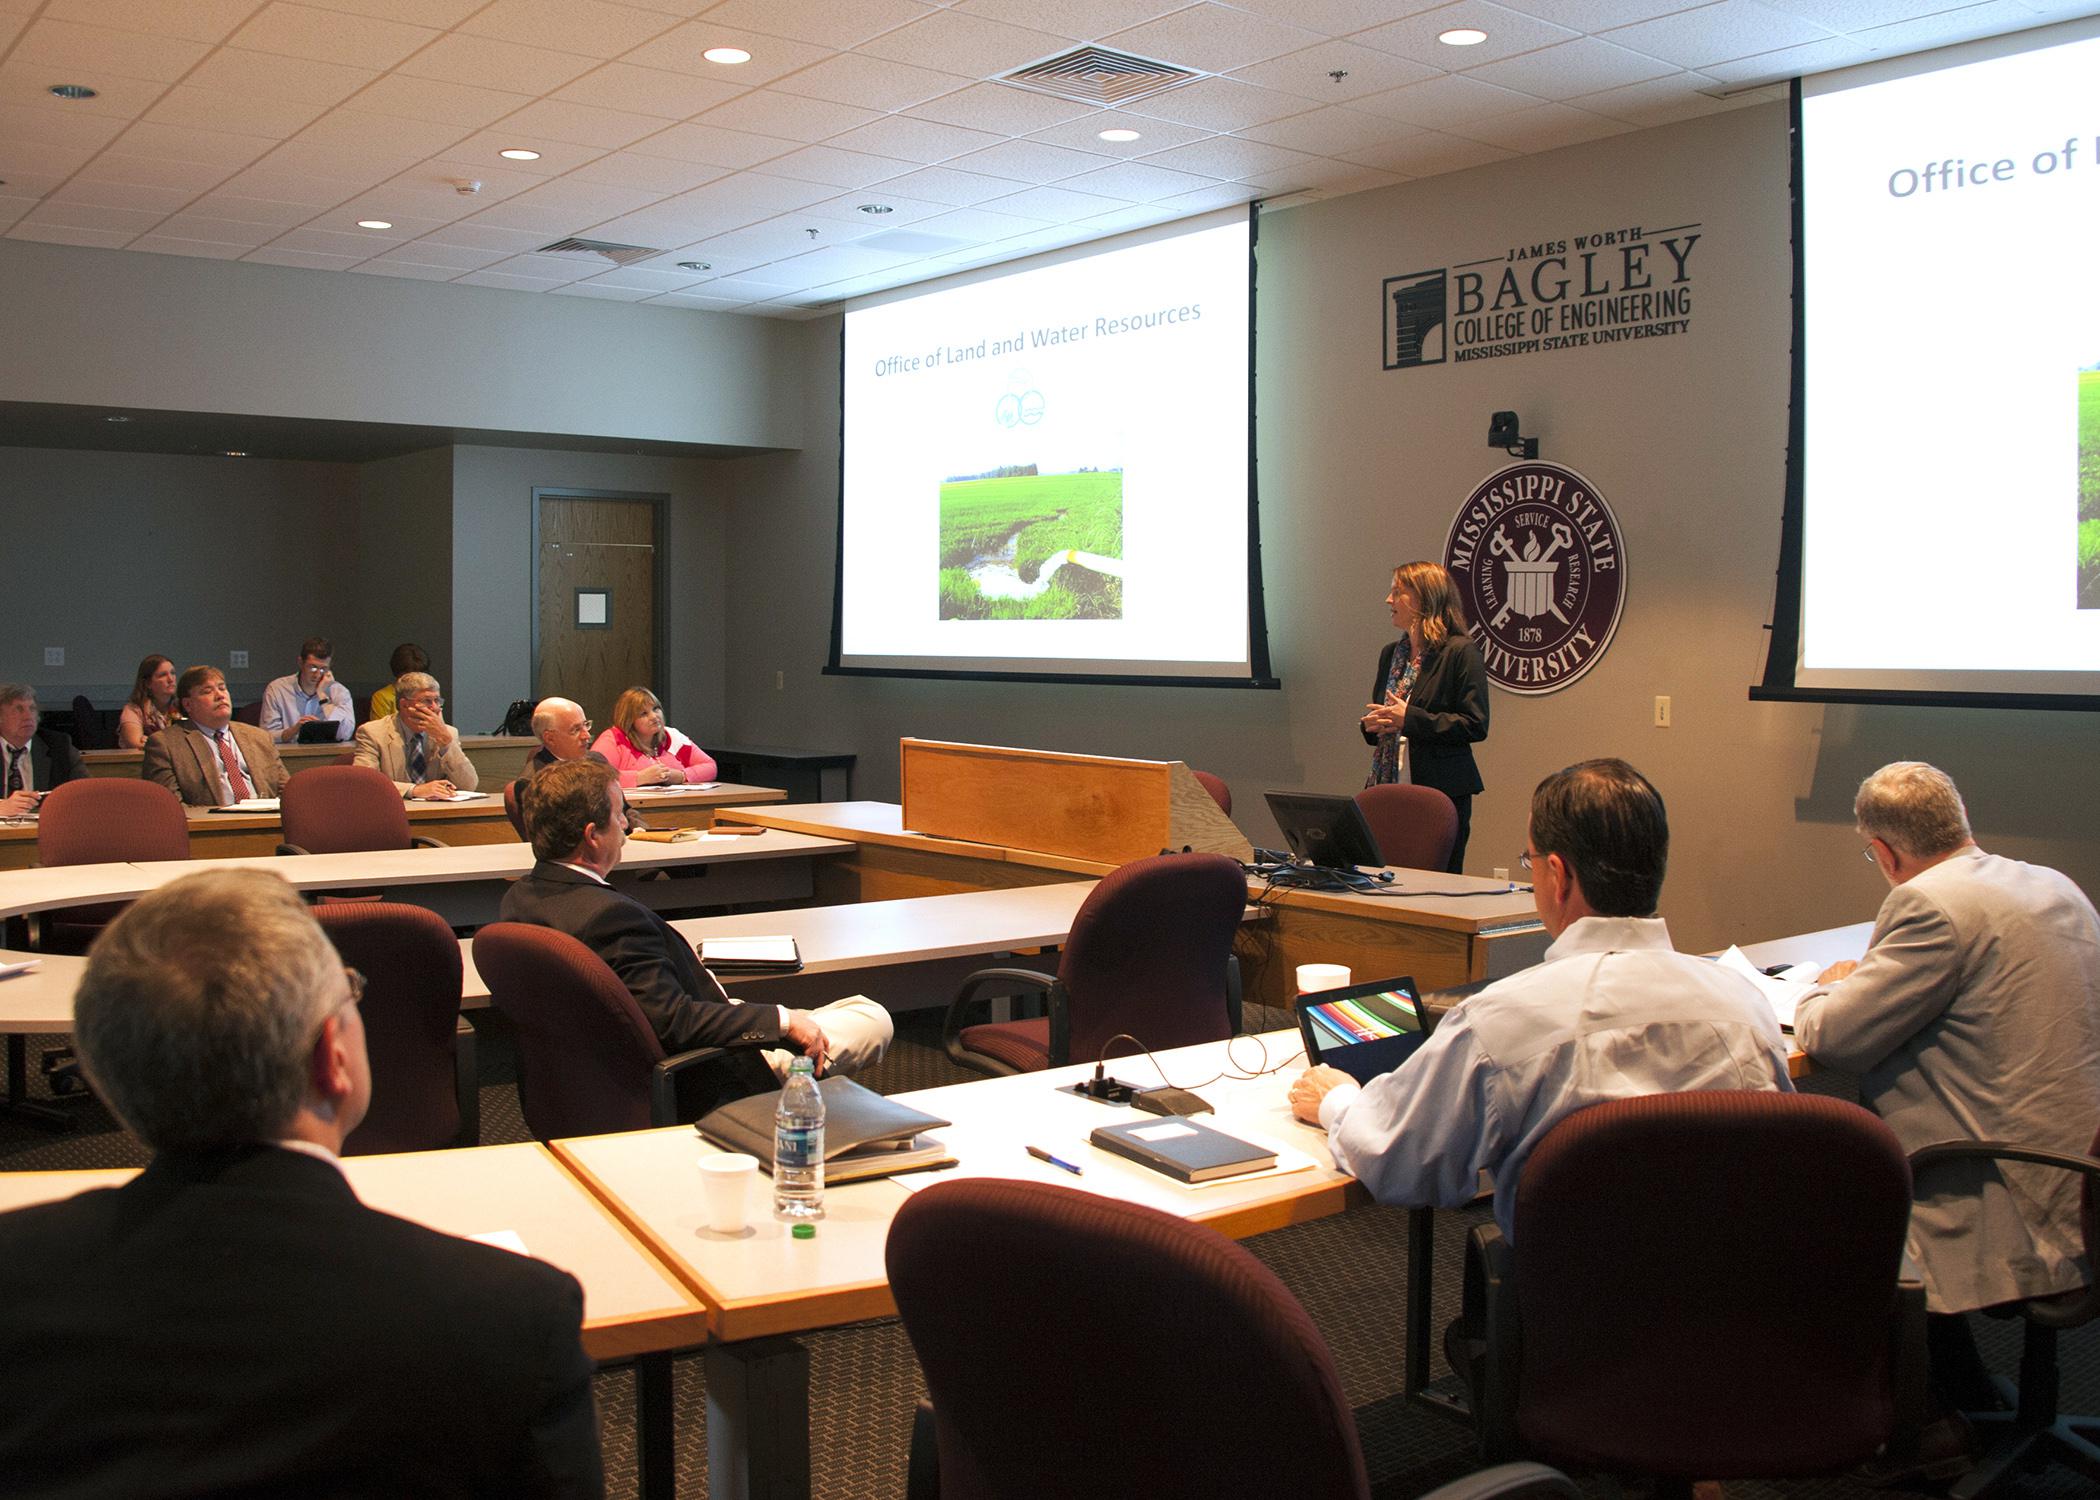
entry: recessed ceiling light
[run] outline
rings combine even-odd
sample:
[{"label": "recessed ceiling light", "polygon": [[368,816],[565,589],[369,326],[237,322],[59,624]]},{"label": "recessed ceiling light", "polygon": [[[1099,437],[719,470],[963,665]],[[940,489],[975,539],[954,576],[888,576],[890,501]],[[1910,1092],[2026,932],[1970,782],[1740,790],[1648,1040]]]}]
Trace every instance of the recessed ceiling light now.
[{"label": "recessed ceiling light", "polygon": [[536,151],[522,148],[503,149],[498,153],[502,158],[518,161],[539,160],[542,154]]},{"label": "recessed ceiling light", "polygon": [[1487,39],[1487,32],[1476,28],[1462,27],[1447,30],[1439,34],[1439,41],[1444,44],[1459,47],[1478,45]]},{"label": "recessed ceiling light", "polygon": [[705,271],[711,269],[711,262],[689,260],[676,263],[679,268],[695,271]]},{"label": "recessed ceiling light", "polygon": [[357,220],[357,226],[364,229],[373,230],[386,230],[394,227],[393,222],[376,219]]},{"label": "recessed ceiling light", "polygon": [[84,100],[97,97],[98,91],[90,86],[74,84],[57,84],[49,87],[49,93],[58,98],[68,100]]},{"label": "recessed ceiling light", "polygon": [[883,215],[893,212],[892,206],[879,203],[866,203],[858,206],[858,211],[872,215]]},{"label": "recessed ceiling light", "polygon": [[737,65],[751,61],[751,54],[744,49],[724,46],[707,49],[702,53],[704,60],[723,65]]},{"label": "recessed ceiling light", "polygon": [[1099,132],[1099,139],[1110,142],[1121,143],[1135,141],[1141,138],[1140,133],[1134,129],[1122,128],[1113,128]]}]

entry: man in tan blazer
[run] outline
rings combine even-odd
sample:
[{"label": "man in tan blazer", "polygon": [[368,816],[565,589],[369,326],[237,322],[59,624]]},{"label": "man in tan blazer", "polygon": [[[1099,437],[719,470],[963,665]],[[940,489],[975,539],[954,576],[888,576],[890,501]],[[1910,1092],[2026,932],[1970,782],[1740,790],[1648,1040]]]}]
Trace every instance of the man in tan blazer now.
[{"label": "man in tan blazer", "polygon": [[478,788],[478,773],[464,753],[456,730],[442,720],[443,701],[437,680],[425,672],[406,672],[395,681],[396,713],[366,722],[357,729],[353,754],[355,765],[378,769],[392,780],[404,797],[439,797]]},{"label": "man in tan blazer", "polygon": [[253,726],[233,721],[231,695],[221,672],[216,667],[196,666],[185,671],[177,682],[177,700],[187,718],[149,737],[144,748],[141,776],[164,786],[189,806],[222,806],[247,798],[275,798],[289,777],[268,735]]}]

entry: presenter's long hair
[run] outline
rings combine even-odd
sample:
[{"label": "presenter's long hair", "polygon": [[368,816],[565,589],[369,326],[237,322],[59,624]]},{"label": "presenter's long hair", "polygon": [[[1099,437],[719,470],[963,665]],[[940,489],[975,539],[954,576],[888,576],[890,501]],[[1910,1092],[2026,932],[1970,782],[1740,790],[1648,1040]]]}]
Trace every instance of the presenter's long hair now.
[{"label": "presenter's long hair", "polygon": [[1422,638],[1427,646],[1438,646],[1447,638],[1464,638],[1467,630],[1455,587],[1446,569],[1435,562],[1421,560],[1403,564],[1394,570],[1394,583],[1411,591],[1420,603]]},{"label": "presenter's long hair", "polygon": [[637,686],[624,691],[616,701],[613,714],[613,723],[636,749],[648,754],[657,754],[669,747],[669,727],[667,723],[660,725],[656,740],[651,744],[643,744],[635,733],[635,723],[641,716],[654,710],[660,711],[661,703],[650,690]]}]

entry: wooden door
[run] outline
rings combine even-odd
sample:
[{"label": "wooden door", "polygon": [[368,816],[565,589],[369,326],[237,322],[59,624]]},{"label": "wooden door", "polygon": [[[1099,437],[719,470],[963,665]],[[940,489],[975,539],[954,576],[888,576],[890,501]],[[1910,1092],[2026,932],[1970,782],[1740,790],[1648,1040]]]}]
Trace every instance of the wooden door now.
[{"label": "wooden door", "polygon": [[542,491],[536,493],[536,610],[534,696],[560,695],[577,701],[600,730],[610,724],[614,700],[629,686],[646,686],[661,692],[657,679],[659,530],[660,506],[656,497],[613,497]]}]

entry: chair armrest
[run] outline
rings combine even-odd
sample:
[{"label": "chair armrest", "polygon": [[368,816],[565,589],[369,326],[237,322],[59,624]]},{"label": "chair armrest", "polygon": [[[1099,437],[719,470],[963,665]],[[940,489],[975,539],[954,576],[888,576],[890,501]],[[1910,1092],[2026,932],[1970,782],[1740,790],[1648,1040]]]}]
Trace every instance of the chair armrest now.
[{"label": "chair armrest", "polygon": [[[960,1035],[965,1023],[965,1008],[976,1000],[979,991],[993,985],[1039,990],[1047,996],[1058,987],[1055,978],[1037,971],[1016,968],[994,967],[976,971],[967,976],[950,1002],[943,1020],[942,1045],[948,1057],[960,1065],[979,1072],[1012,1073],[1012,1069],[971,1053],[961,1045]],[[1053,1059],[1055,1055],[1055,1039],[1053,1035]]]},{"label": "chair armrest", "polygon": [[480,1145],[480,1122],[477,1037],[473,1026],[464,1015],[456,1020],[454,1047],[455,1090],[461,1127],[455,1144],[468,1147]]},{"label": "chair armrest", "polygon": [[652,1067],[650,1079],[650,1113],[653,1126],[665,1126],[680,1123],[677,1117],[677,1081],[680,1076],[696,1067],[724,1057],[729,1049],[718,1047],[701,1047],[667,1057]]},{"label": "chair armrest", "polygon": [[309,850],[295,844],[280,842],[275,849],[275,855],[280,856],[304,856],[310,854]]},{"label": "chair armrest", "polygon": [[1229,954],[1227,958],[1226,1006],[1229,1029],[1228,1035],[1237,1036],[1241,1033],[1243,1016],[1243,990],[1241,965],[1236,954]]},{"label": "chair armrest", "polygon": [[[2087,1192],[2100,1194],[2100,1161],[2088,1156],[1997,1141],[1950,1141],[1925,1146],[1910,1154],[1909,1160],[1914,1180],[1936,1166],[1959,1161],[2015,1162],[2056,1168],[2080,1174],[2087,1180]],[[2058,1329],[2078,1326],[2100,1316],[2100,1281],[2093,1282],[2074,1300],[2062,1303],[2046,1298],[2031,1299],[2021,1306],[2021,1316],[2038,1325]],[[2089,1254],[2100,1251],[2100,1246],[2087,1246]]]},{"label": "chair armrest", "polygon": [[1506,1460],[1518,1451],[1517,1422],[1522,1334],[1515,1284],[1516,1267],[1514,1250],[1493,1222],[1476,1226],[1467,1239],[1467,1279],[1478,1277],[1483,1296],[1485,1355],[1480,1387],[1472,1392],[1475,1426],[1483,1459],[1495,1464]]},{"label": "chair armrest", "polygon": [[937,1433],[934,1409],[929,1399],[921,1398],[915,1406],[908,1456],[905,1500],[939,1500],[940,1492]]},{"label": "chair armrest", "polygon": [[412,836],[410,848],[441,848],[450,847],[444,841],[430,837],[418,835]]},{"label": "chair armrest", "polygon": [[1580,1500],[1582,1491],[1568,1476],[1549,1466],[1529,1461],[1519,1461],[1501,1464],[1452,1481],[1422,1496],[1419,1500],[1535,1500],[1544,1500],[1548,1497],[1563,1497],[1567,1500]]}]

